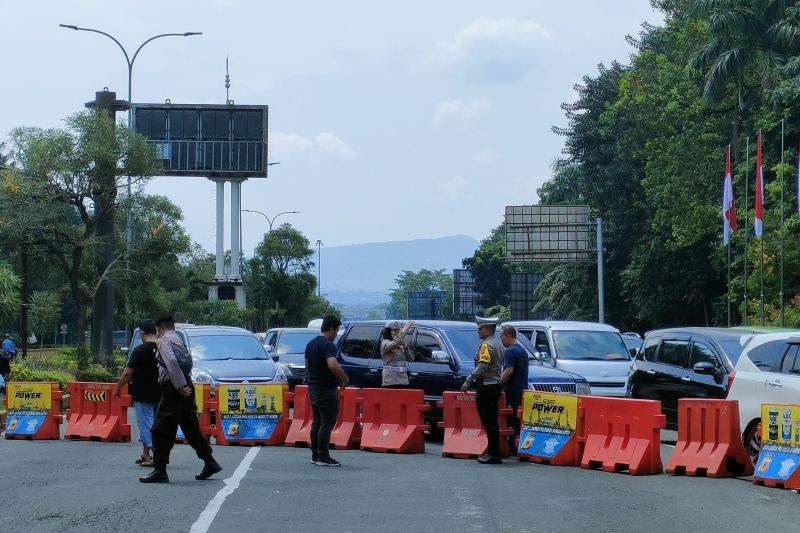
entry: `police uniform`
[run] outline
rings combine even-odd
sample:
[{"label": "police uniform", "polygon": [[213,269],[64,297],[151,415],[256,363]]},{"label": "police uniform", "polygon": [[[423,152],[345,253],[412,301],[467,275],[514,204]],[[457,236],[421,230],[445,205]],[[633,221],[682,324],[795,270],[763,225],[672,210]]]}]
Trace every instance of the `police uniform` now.
[{"label": "police uniform", "polygon": [[[500,446],[499,442],[498,403],[501,392],[500,378],[502,371],[504,347],[494,334],[487,338],[482,340],[475,355],[475,369],[467,379],[466,384],[477,387],[476,402],[482,425],[487,435],[488,443],[487,455],[480,458],[478,462],[491,464],[501,462]],[[475,317],[479,328],[487,325],[496,326],[499,320],[495,318],[489,318]]]}]

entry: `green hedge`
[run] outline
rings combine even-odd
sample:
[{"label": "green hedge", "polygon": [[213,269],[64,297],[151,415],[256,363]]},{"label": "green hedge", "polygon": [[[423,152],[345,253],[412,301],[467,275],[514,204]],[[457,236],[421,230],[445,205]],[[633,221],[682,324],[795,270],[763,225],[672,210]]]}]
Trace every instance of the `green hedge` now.
[{"label": "green hedge", "polygon": [[53,381],[58,382],[62,391],[66,391],[66,383],[69,381],[75,381],[76,375],[63,370],[49,369],[33,369],[22,363],[11,363],[11,372],[8,382],[49,382]]}]

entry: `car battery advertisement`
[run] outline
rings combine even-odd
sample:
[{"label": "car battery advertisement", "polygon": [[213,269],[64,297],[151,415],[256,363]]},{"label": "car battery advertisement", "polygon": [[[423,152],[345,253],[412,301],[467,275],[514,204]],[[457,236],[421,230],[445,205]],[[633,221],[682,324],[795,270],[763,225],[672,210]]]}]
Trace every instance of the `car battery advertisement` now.
[{"label": "car battery advertisement", "polygon": [[[195,392],[196,412],[198,419],[200,418],[202,414],[205,407],[204,401],[205,393],[205,388],[209,386],[208,384],[204,383],[194,383]],[[176,438],[179,439],[185,439],[182,427],[179,426],[177,431]]]},{"label": "car battery advertisement", "polygon": [[765,478],[787,480],[794,474],[800,464],[800,406],[795,405],[763,404],[761,412],[762,438],[762,447],[755,470],[755,476]]},{"label": "car battery advertisement", "polygon": [[521,424],[518,453],[547,457],[553,457],[558,454],[576,430],[576,423],[578,407],[578,397],[571,395],[567,395],[526,391],[523,400],[523,415]]},{"label": "car battery advertisement", "polygon": [[282,402],[283,386],[279,384],[238,384],[236,385],[220,385],[216,388],[219,407],[219,417],[226,438],[230,440],[242,439],[247,440],[269,440],[281,416],[283,407]]},{"label": "car battery advertisement", "polygon": [[5,431],[9,434],[26,435],[35,435],[47,417],[51,408],[51,383],[17,383],[11,382],[7,384],[8,408]]}]

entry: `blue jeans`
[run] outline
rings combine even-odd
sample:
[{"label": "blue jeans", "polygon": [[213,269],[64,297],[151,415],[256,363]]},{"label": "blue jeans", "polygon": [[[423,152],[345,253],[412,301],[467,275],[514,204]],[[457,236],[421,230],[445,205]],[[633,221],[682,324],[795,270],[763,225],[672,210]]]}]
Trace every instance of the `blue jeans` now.
[{"label": "blue jeans", "polygon": [[310,389],[309,394],[311,402],[313,416],[313,420],[311,426],[311,441],[312,459],[324,459],[330,457],[329,451],[330,435],[337,419],[339,398],[338,397],[338,390],[334,388],[331,390],[320,390]]},{"label": "blue jeans", "polygon": [[134,406],[140,435],[139,442],[141,442],[151,449],[153,448],[153,444],[151,431],[154,420],[155,411],[157,404],[153,403],[138,402],[134,402]]}]

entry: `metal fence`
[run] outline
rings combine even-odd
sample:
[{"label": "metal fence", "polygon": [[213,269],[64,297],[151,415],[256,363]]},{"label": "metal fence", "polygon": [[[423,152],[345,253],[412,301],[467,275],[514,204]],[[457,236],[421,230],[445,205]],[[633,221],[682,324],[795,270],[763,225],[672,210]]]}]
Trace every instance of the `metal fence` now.
[{"label": "metal fence", "polygon": [[266,166],[264,158],[265,150],[264,143],[257,141],[207,141],[185,140],[149,140],[156,148],[158,156],[163,162],[165,170],[168,175],[184,174],[189,175],[202,175],[208,173],[227,173],[249,177],[266,175]]},{"label": "metal fence", "polygon": [[551,313],[551,309],[544,309],[536,312],[532,311],[533,307],[539,302],[539,298],[534,293],[545,275],[536,273],[511,273],[511,318],[514,320],[539,320],[549,318]]}]

